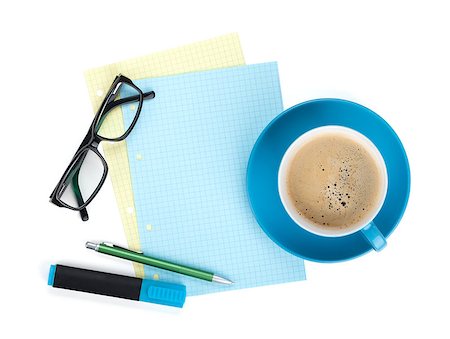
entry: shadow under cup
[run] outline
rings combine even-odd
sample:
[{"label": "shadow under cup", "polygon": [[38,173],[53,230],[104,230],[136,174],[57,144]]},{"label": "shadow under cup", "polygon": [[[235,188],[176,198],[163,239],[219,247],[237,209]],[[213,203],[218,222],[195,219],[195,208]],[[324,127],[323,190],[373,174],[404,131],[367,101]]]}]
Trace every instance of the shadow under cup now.
[{"label": "shadow under cup", "polygon": [[[330,237],[342,237],[360,231],[377,252],[386,247],[386,240],[373,221],[383,205],[386,196],[388,183],[388,177],[385,163],[381,154],[374,144],[364,135],[350,128],[339,126],[323,126],[308,131],[297,138],[286,151],[281,162],[278,173],[278,190],[282,204],[291,219],[299,226],[307,231],[319,236]],[[314,143],[325,139],[329,144],[333,138],[340,138],[355,147],[363,149],[373,166],[372,170],[376,175],[377,182],[375,184],[377,188],[373,196],[368,196],[372,206],[367,212],[360,214],[360,218],[353,222],[345,221],[345,225],[321,225],[304,216],[298,209],[290,192],[291,173],[294,161],[306,145],[314,147]],[[324,160],[339,164],[344,163],[338,154],[338,150],[328,155]],[[330,188],[331,182],[322,189],[320,184],[316,186],[319,190],[321,197],[323,191],[323,202],[316,201],[324,206],[327,202],[326,196],[326,187]],[[315,181],[319,180],[315,172],[316,164],[310,164],[314,170],[309,174],[313,175],[309,179]],[[333,208],[333,214],[345,208],[339,205],[337,209]],[[298,157],[297,162],[305,162],[308,161]],[[309,193],[298,191],[301,196]],[[305,197],[305,200],[315,200],[310,197]],[[359,167],[358,172],[364,170]],[[349,213],[348,218],[354,215]],[[359,193],[354,191],[353,195]],[[326,178],[330,174],[325,174]]]}]

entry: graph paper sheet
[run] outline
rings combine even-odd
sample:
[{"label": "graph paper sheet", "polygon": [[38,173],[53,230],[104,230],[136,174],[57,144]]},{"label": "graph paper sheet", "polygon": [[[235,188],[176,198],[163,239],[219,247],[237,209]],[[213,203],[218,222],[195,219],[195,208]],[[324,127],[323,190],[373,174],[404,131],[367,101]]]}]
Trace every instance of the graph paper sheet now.
[{"label": "graph paper sheet", "polygon": [[[93,109],[97,110],[109,87],[117,74],[121,73],[129,77],[133,80],[152,77],[156,77],[232,66],[243,65],[244,59],[237,33],[224,36],[141,57],[134,58],[113,64],[85,71],[85,77]],[[137,227],[135,208],[126,146],[126,141],[118,143],[102,143],[103,148],[109,169],[109,175],[111,179],[129,248],[139,250],[140,246],[139,234]],[[111,125],[118,132],[123,131],[123,122],[120,118]],[[144,273],[142,264],[134,264],[136,275],[142,277]]]},{"label": "graph paper sheet", "polygon": [[[236,282],[230,286],[207,282],[148,266],[144,268],[146,277],[185,284],[189,295],[195,295],[300,280],[305,278],[303,261],[285,252],[271,241],[262,231],[252,214],[246,191],[246,166],[252,147],[261,131],[283,109],[276,63],[269,63],[136,81],[143,91],[155,90],[156,98],[145,103],[138,122],[127,141],[137,219],[142,251],[146,254],[209,271]],[[131,104],[124,109],[124,118],[127,125],[134,115]]]}]

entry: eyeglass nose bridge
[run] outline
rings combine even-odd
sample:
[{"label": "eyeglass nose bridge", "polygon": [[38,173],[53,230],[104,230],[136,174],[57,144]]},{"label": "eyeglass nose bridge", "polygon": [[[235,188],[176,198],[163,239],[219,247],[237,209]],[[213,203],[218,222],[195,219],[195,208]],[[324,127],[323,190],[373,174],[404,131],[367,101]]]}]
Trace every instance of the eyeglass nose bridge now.
[{"label": "eyeglass nose bridge", "polygon": [[[91,147],[97,150],[100,143],[102,141],[99,136],[95,135],[94,135],[93,139],[90,144],[90,148]],[[96,153],[101,156],[101,154],[97,152]]]}]

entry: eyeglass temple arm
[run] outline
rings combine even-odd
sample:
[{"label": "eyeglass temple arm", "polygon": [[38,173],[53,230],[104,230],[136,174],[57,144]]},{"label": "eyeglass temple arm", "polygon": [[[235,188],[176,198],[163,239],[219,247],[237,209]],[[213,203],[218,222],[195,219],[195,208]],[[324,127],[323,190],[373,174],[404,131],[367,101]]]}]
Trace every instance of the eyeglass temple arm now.
[{"label": "eyeglass temple arm", "polygon": [[[139,99],[139,95],[134,95],[136,96],[132,96],[125,98],[119,99],[110,102],[106,105],[104,111],[107,112],[100,116],[100,118],[96,126],[96,131],[97,133],[100,128],[100,127],[107,116],[113,109],[115,107],[124,104],[124,103],[138,101]],[[152,99],[156,96],[154,91],[150,91],[150,92],[143,93],[143,98],[146,99]]]},{"label": "eyeglass temple arm", "polygon": [[[76,198],[78,205],[81,206],[85,203],[84,202],[79,185],[79,179],[78,181],[79,176],[79,172],[81,168],[81,164],[83,161],[85,157],[85,155],[83,155],[79,162],[80,165],[76,166],[76,169],[74,169],[74,174],[72,177],[72,189]],[[84,208],[79,211],[81,217],[83,221],[87,221],[89,218],[86,208]]]},{"label": "eyeglass temple arm", "polygon": [[[125,98],[114,100],[116,101],[109,102],[105,108],[105,111],[109,111],[113,109],[113,108],[117,106],[125,103],[130,102],[138,101],[139,99],[139,95],[134,95],[136,96],[132,96]],[[152,99],[155,97],[155,93],[154,91],[150,91],[150,92],[143,93],[143,98],[144,100],[148,99]]]},{"label": "eyeglass temple arm", "polygon": [[[79,170],[81,169],[77,169],[73,177],[72,176],[73,191],[75,195],[78,205],[81,206],[85,203],[84,202],[79,185],[78,176],[79,178]],[[84,208],[79,211],[82,219],[83,221],[87,221],[89,218],[86,208]]]}]

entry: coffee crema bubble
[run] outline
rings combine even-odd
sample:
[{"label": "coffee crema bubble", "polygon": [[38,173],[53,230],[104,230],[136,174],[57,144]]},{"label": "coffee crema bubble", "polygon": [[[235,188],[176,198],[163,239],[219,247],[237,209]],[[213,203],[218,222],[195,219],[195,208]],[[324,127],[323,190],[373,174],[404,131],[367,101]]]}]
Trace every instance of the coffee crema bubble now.
[{"label": "coffee crema bubble", "polygon": [[290,200],[294,203],[297,213],[319,227],[324,229],[337,228],[341,230],[351,227],[364,219],[366,215],[373,213],[383,193],[383,173],[373,155],[366,146],[341,133],[330,132],[316,136],[310,140],[298,150],[290,164],[286,181]]}]

